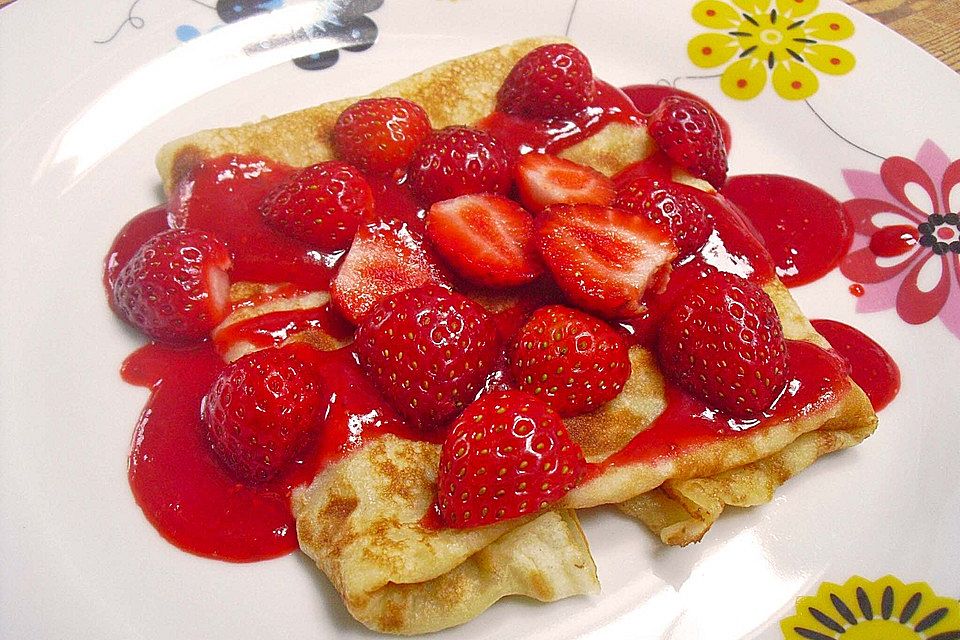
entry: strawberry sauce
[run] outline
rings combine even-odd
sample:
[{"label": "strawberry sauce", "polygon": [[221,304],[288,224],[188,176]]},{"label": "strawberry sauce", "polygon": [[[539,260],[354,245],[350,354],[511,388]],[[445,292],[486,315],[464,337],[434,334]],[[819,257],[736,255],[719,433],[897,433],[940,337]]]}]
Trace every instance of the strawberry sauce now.
[{"label": "strawberry sauce", "polygon": [[736,420],[710,408],[701,401],[670,383],[666,385],[667,408],[646,430],[638,434],[625,447],[602,462],[589,466],[587,476],[594,477],[611,467],[644,461],[655,461],[666,456],[676,456],[714,442],[733,441],[767,425],[824,408],[835,402],[848,385],[846,363],[830,352],[810,343],[799,341],[787,341],[790,378],[784,391],[772,408],[760,419]]},{"label": "strawberry sauce", "polygon": [[621,91],[629,98],[637,109],[644,114],[651,114],[665,98],[675,96],[686,98],[701,104],[711,111],[718,121],[725,145],[728,153],[731,147],[732,136],[730,126],[722,116],[704,99],[691,93],[667,85],[653,84],[639,84],[622,87]]},{"label": "strawberry sauce", "polygon": [[240,342],[246,342],[259,349],[280,345],[293,335],[310,330],[317,330],[338,339],[347,340],[352,334],[352,328],[328,304],[321,307],[280,311],[260,315],[228,325],[214,332],[213,339],[219,353],[225,353],[230,346]]},{"label": "strawberry sauce", "polygon": [[820,319],[811,321],[814,327],[849,364],[851,371],[850,376],[866,393],[875,411],[879,411],[887,406],[899,393],[901,382],[900,372],[896,363],[883,347],[855,328],[837,321]]},{"label": "strawberry sauce", "polygon": [[322,468],[380,434],[393,433],[410,439],[415,435],[396,417],[360,370],[350,349],[324,353],[320,359],[321,377],[328,398],[324,423],[293,464],[276,479],[257,485],[246,485],[235,480],[219,463],[205,438],[200,409],[202,399],[225,365],[208,343],[192,349],[180,350],[151,344],[131,354],[122,367],[122,376],[126,382],[151,389],[151,395],[135,429],[129,464],[129,480],[134,496],[146,516],[163,537],[183,550],[202,556],[237,562],[257,561],[281,556],[298,548],[294,519],[289,506],[293,487],[308,484]]},{"label": "strawberry sauce", "polygon": [[813,282],[833,270],[847,253],[853,237],[853,225],[840,203],[820,188],[799,179],[778,175],[744,175],[731,177],[722,190],[723,194],[740,208],[762,237],[767,250],[775,261],[777,274],[787,287],[792,287]]},{"label": "strawberry sauce", "polygon": [[597,79],[596,84],[597,92],[592,104],[571,117],[543,119],[525,118],[496,111],[478,124],[480,128],[488,131],[507,146],[511,153],[522,154],[533,152],[557,153],[592,135],[612,122],[617,122],[630,125],[640,125],[646,121],[630,100],[622,91]]}]

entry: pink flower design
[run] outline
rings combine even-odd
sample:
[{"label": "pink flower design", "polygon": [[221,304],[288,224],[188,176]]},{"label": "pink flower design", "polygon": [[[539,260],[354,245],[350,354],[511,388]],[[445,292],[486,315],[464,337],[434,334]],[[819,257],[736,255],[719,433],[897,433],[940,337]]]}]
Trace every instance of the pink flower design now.
[{"label": "pink flower design", "polygon": [[882,162],[879,174],[857,170],[844,170],[843,177],[855,197],[844,204],[854,223],[855,237],[850,251],[839,268],[845,277],[864,285],[864,294],[857,303],[857,312],[870,312],[895,308],[901,319],[910,324],[924,324],[937,316],[953,334],[960,338],[960,181],[960,159],[951,161],[940,147],[928,140],[919,151],[915,161],[902,157],[892,157]]}]

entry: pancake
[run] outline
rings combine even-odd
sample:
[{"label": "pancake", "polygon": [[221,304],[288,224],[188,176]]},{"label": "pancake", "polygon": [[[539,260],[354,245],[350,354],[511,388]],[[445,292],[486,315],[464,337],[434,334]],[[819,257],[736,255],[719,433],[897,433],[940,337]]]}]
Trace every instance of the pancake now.
[{"label": "pancake", "polygon": [[[293,496],[301,548],[332,581],[353,616],[372,629],[396,633],[420,633],[466,622],[505,594],[522,594],[545,601],[597,590],[595,568],[572,509],[622,503],[620,509],[647,524],[666,544],[685,544],[699,539],[727,505],[747,506],[769,500],[775,488],[825,453],[858,443],[875,429],[877,419],[864,393],[846,375],[829,398],[731,438],[678,447],[652,458],[623,458],[633,441],[655,427],[668,404],[667,387],[650,349],[631,346],[632,373],[621,395],[594,412],[565,420],[572,436],[580,443],[593,471],[549,513],[472,530],[457,531],[425,526],[432,502],[439,446],[384,435],[332,464]],[[227,154],[252,154],[299,167],[334,158],[330,136],[338,114],[358,98],[349,98],[239,127],[202,131],[162,147],[156,161],[166,192],[171,196],[201,161]],[[475,123],[493,111],[499,86],[518,59],[536,47],[559,39],[529,39],[439,65],[370,94],[405,97],[424,106],[434,127]],[[610,175],[652,154],[656,148],[642,125],[614,122],[559,154]],[[282,288],[264,298],[263,284],[239,283],[232,290],[238,311],[215,332],[221,352],[231,359],[263,345],[229,339],[229,324],[283,309],[320,309],[327,301],[328,292]],[[814,330],[776,276],[762,285],[775,304],[787,338],[827,348],[829,344]],[[305,339],[321,349],[336,349],[350,340],[316,327],[283,339]],[[476,299],[489,309],[508,309],[516,300],[489,292]],[[680,180],[711,191],[705,182],[683,175]]]}]

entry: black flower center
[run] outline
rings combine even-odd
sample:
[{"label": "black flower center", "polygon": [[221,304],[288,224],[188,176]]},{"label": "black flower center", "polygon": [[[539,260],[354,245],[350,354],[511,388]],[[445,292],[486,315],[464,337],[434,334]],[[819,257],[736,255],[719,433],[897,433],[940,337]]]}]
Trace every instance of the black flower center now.
[{"label": "black flower center", "polygon": [[917,226],[920,236],[918,241],[921,246],[929,248],[937,255],[944,255],[949,252],[960,254],[960,216],[956,212],[946,214],[933,214],[927,217],[927,221]]}]

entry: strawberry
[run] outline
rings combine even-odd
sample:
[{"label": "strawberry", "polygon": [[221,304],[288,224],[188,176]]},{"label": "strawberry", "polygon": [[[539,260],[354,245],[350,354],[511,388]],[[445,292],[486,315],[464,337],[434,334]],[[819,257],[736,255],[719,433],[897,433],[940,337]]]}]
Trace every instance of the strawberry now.
[{"label": "strawberry", "polygon": [[327,161],[300,170],[289,180],[278,185],[260,202],[259,210],[266,223],[281,232],[325,251],[332,251],[346,248],[350,243],[361,220],[370,217],[374,210],[374,199],[371,189],[358,170],[351,165],[338,161]]},{"label": "strawberry", "polygon": [[313,363],[318,351],[304,343],[293,343],[284,347],[259,350],[241,358],[222,371],[203,401],[202,413],[211,447],[224,466],[240,480],[246,482],[261,482],[271,479],[291,463],[321,420],[325,399]]},{"label": "strawberry", "polygon": [[231,256],[225,245],[207,233],[191,229],[175,229],[162,232],[147,239],[118,273],[112,289],[113,307],[125,320],[156,340],[176,344],[196,342],[207,338],[212,330],[226,315],[229,309],[229,280],[226,272],[232,265]]},{"label": "strawberry", "polygon": [[781,324],[774,303],[758,285],[730,274],[715,272],[690,286],[675,302],[661,322],[656,350],[662,368],[667,377],[713,406],[737,418],[755,418],[769,408],[783,390],[786,383],[787,352]]},{"label": "strawberry", "polygon": [[671,262],[677,255],[677,249],[666,231],[642,217],[614,208],[580,204],[550,206],[535,219],[542,255],[549,270],[566,297],[577,305],[607,318],[626,319],[640,314],[645,309],[640,301],[646,289],[659,290],[665,286]]},{"label": "strawberry", "polygon": [[366,317],[356,333],[355,347],[360,360],[380,389],[398,411],[419,429],[430,430],[438,428],[454,417],[477,396],[500,353],[500,346],[492,319],[483,308],[468,298],[435,285],[429,285],[399,293],[380,302]]},{"label": "strawberry", "polygon": [[530,211],[539,212],[548,205],[562,203],[581,203],[605,206],[610,204],[616,196],[612,181],[601,173],[589,167],[551,155],[530,153],[520,157],[514,164],[514,178],[521,201]]},{"label": "strawberry", "polygon": [[536,245],[532,216],[516,203],[504,197],[491,194],[471,194],[435,203],[429,210],[426,221],[426,233],[433,246],[461,277],[477,285],[491,287],[513,287],[532,281],[542,273],[543,268]]},{"label": "strawberry", "polygon": [[569,44],[549,44],[534,49],[517,62],[504,81],[497,95],[497,108],[506,113],[537,118],[569,117],[588,106],[596,95],[593,73],[589,61],[580,50]]},{"label": "strawberry", "polygon": [[631,372],[628,348],[622,336],[602,321],[581,311],[558,305],[539,308],[515,336],[510,348],[509,358],[511,372],[519,388],[538,397],[563,417],[589,412],[617,396],[621,391]]},{"label": "strawberry", "polygon": [[467,194],[485,192],[505,194],[511,186],[510,161],[506,148],[488,132],[468,127],[452,126],[432,133],[414,154],[408,168],[408,181],[413,190],[426,205]]},{"label": "strawberry", "polygon": [[489,392],[470,405],[454,423],[441,449],[437,486],[437,502],[441,517],[448,526],[455,528],[477,527],[538,512],[565,496],[582,478],[586,464],[580,446],[572,440],[559,416],[540,400],[524,392],[511,390]]},{"label": "strawberry", "polygon": [[395,97],[362,99],[347,108],[338,117],[332,133],[332,141],[338,156],[368,172],[380,174],[388,174],[405,169],[415,151],[432,130],[428,116],[421,106],[411,101]]},{"label": "strawberry", "polygon": [[705,202],[706,194],[692,187],[667,180],[660,180],[649,177],[637,177],[618,189],[614,206],[638,214],[664,228],[670,233],[682,257],[697,251],[705,243],[711,232],[713,226],[708,217]]},{"label": "strawberry", "polygon": [[445,284],[446,278],[420,235],[401,222],[390,221],[363,225],[359,228],[331,286],[331,297],[339,311],[354,324],[358,324],[365,314],[379,301],[393,294],[431,282]]},{"label": "strawberry", "polygon": [[720,126],[712,111],[695,101],[679,96],[672,96],[664,99],[659,106],[648,118],[648,131],[661,148],[674,162],[694,175],[707,181],[716,189],[720,189],[726,180],[727,170],[727,154]]}]

